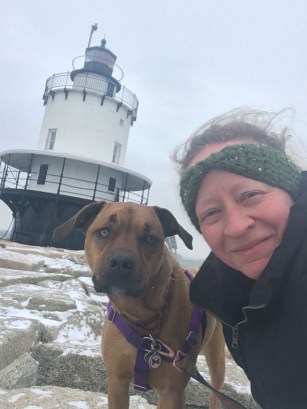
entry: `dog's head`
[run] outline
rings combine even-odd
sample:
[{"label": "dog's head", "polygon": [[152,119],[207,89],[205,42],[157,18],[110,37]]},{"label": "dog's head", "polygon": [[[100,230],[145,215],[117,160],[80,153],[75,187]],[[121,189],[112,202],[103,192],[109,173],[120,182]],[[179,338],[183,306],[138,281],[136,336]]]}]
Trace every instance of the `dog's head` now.
[{"label": "dog's head", "polygon": [[164,238],[175,235],[179,235],[187,247],[192,249],[192,237],[177,221],[169,210],[155,206],[147,206],[134,203],[114,202],[109,203],[103,202],[96,202],[82,208],[79,212],[66,222],[55,229],[53,235],[53,241],[60,241],[66,238],[73,229],[80,229],[86,234],[85,245],[85,251],[87,260],[93,272],[93,283],[96,291],[111,294],[141,297],[149,286],[152,279],[159,271],[163,263],[164,247]]}]

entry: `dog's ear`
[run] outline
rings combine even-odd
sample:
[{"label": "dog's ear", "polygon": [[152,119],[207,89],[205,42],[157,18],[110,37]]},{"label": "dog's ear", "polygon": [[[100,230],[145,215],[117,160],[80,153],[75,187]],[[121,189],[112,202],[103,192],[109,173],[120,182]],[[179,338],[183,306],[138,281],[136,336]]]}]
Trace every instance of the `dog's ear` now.
[{"label": "dog's ear", "polygon": [[78,212],[64,223],[54,229],[52,239],[55,243],[63,240],[70,234],[73,229],[80,229],[85,233],[88,227],[96,216],[102,209],[106,202],[102,201],[99,202],[95,202],[85,206]]},{"label": "dog's ear", "polygon": [[193,248],[192,245],[193,238],[178,222],[171,212],[165,208],[161,208],[157,206],[153,206],[154,209],[158,217],[163,228],[164,233],[165,237],[173,236],[178,234],[188,248],[191,249]]}]

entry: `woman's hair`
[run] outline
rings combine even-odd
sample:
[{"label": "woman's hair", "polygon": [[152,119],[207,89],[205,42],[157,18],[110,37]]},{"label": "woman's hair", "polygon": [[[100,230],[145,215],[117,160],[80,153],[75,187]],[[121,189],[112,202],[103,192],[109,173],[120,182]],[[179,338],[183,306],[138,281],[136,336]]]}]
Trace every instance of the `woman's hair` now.
[{"label": "woman's hair", "polygon": [[249,138],[261,144],[267,145],[281,152],[285,152],[286,141],[290,138],[289,128],[284,126],[279,132],[275,131],[276,125],[284,118],[284,114],[290,110],[288,109],[275,113],[245,109],[236,109],[225,114],[214,118],[205,123],[192,134],[185,143],[180,144],[175,150],[172,157],[181,176],[188,167],[195,155],[204,147],[212,143],[224,141],[230,141],[244,137]]}]

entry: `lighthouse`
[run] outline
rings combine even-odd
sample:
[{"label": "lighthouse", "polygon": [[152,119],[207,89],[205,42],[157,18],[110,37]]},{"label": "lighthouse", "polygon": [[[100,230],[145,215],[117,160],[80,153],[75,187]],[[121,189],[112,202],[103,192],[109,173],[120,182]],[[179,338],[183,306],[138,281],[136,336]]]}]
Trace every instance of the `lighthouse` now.
[{"label": "lighthouse", "polygon": [[91,27],[89,40],[85,55],[74,59],[72,71],[52,75],[47,79],[43,95],[43,102],[45,110],[36,150],[11,150],[0,153],[0,198],[12,211],[14,222],[11,232],[11,240],[19,243],[44,246],[58,246],[70,249],[83,249],[84,239],[82,232],[75,231],[63,242],[57,244],[52,242],[52,235],[54,228],[69,218],[85,205],[99,200],[114,201],[132,201],[147,205],[151,181],[145,176],[124,167],[130,128],[137,119],[138,101],[137,96],[122,84],[123,72],[116,64],[116,55],[106,47],[105,39],[97,46],[91,46],[92,35],[98,29],[96,24]]}]

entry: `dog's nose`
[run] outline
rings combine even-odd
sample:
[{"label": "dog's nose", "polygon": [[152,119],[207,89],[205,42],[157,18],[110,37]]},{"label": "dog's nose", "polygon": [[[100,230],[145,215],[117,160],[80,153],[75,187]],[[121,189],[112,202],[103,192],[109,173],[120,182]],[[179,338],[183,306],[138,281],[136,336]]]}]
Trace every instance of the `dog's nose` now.
[{"label": "dog's nose", "polygon": [[132,256],[127,254],[119,254],[112,256],[109,261],[109,266],[112,272],[117,273],[123,273],[125,274],[130,273],[134,270],[135,264],[134,260]]}]

